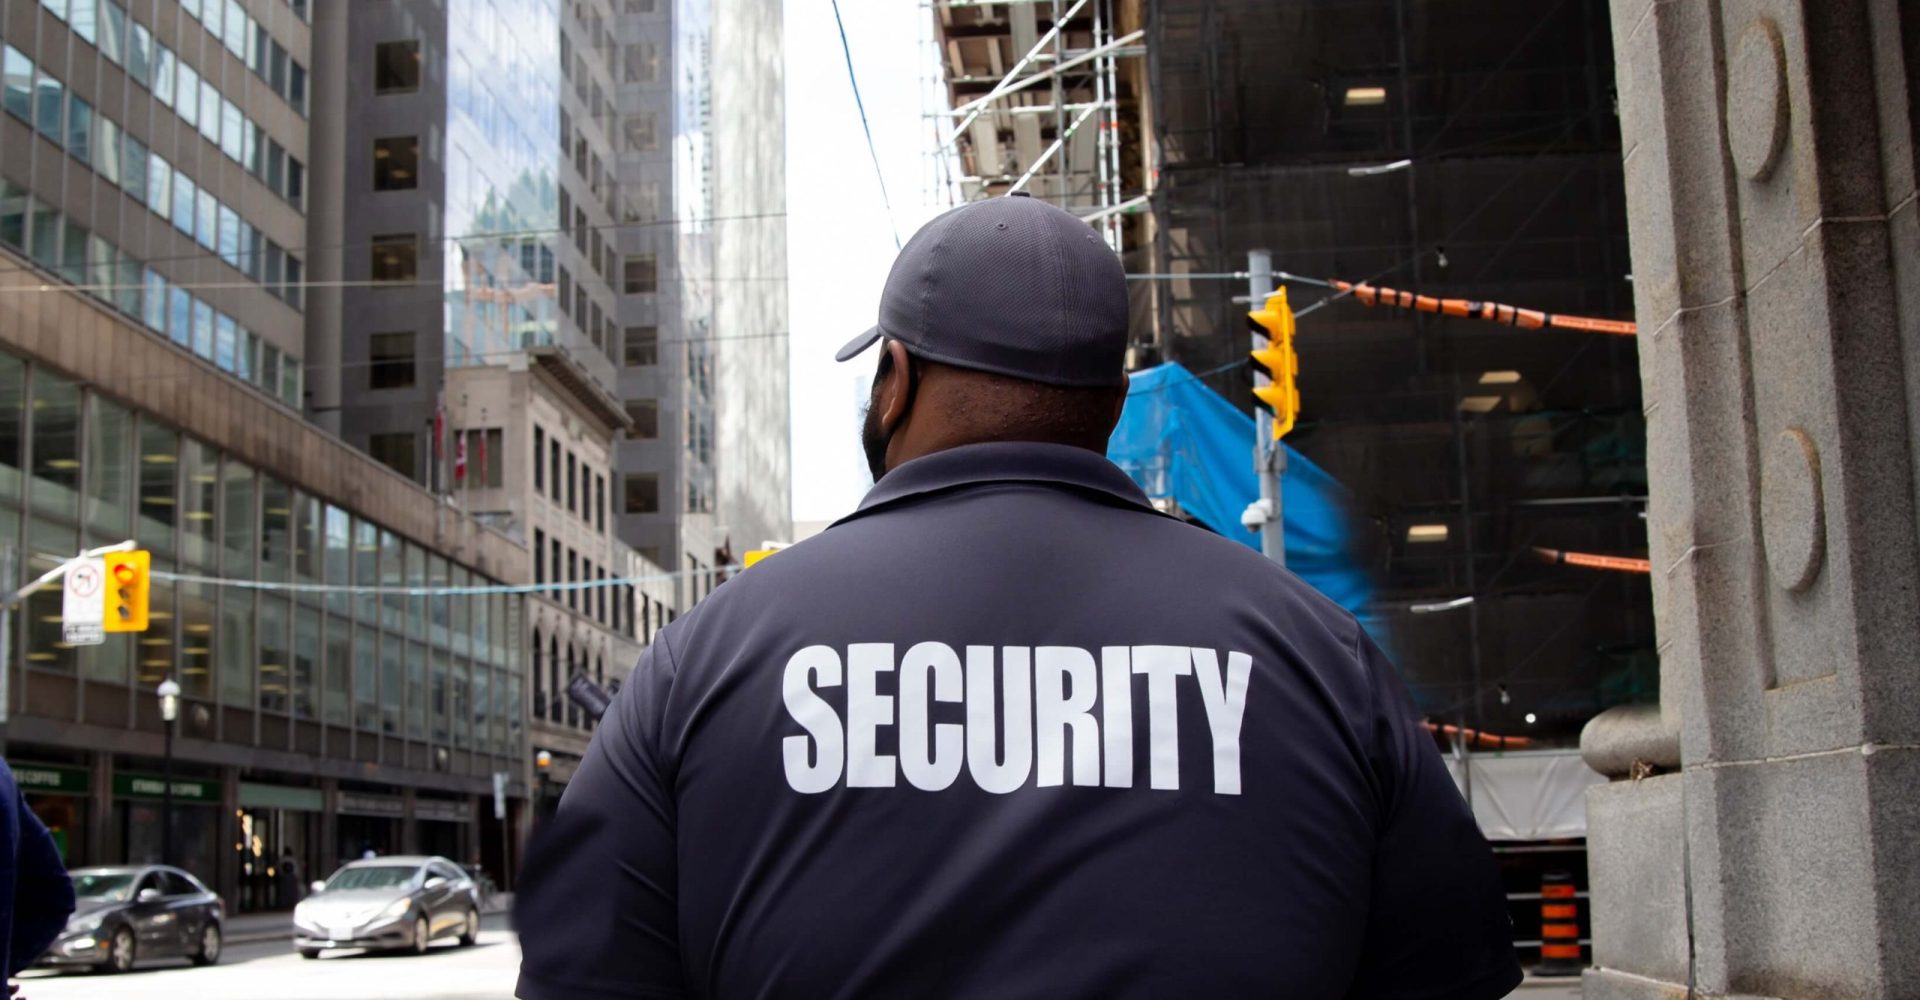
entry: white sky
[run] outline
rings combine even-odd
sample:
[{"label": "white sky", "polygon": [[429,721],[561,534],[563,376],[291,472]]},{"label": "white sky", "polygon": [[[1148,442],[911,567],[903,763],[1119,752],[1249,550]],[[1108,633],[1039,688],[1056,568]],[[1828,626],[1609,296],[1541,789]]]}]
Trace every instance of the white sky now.
[{"label": "white sky", "polygon": [[[842,365],[831,360],[836,349],[875,321],[880,293],[897,249],[872,162],[868,154],[829,0],[785,0],[788,249],[793,515],[796,521],[833,519],[853,509],[869,483],[858,440],[860,412],[875,362],[872,353]],[[903,241],[938,209],[925,204],[935,196],[923,178],[932,125],[922,117],[924,9],[917,0],[840,0],[848,41],[899,234]]]}]

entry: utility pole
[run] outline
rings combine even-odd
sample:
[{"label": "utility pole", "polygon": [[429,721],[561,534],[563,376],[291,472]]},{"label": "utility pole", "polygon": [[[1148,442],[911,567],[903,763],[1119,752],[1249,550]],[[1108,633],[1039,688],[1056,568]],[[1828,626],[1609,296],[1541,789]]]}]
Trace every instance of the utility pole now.
[{"label": "utility pole", "polygon": [[[1273,417],[1260,407],[1255,407],[1256,422],[1253,460],[1261,497],[1268,519],[1260,529],[1262,553],[1277,563],[1285,566],[1284,526],[1281,484],[1286,461],[1284,446],[1272,436]],[[1248,253],[1249,300],[1256,309],[1275,290],[1270,250],[1256,248]],[[1268,346],[1267,338],[1256,332],[1250,335],[1250,348],[1257,351]],[[1266,385],[1269,379],[1256,364],[1254,371],[1255,388]]]}]

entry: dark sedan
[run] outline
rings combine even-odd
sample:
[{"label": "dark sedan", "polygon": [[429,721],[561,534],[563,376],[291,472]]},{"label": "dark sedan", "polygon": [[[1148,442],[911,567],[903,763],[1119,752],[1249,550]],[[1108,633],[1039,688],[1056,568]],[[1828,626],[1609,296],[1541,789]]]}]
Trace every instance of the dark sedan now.
[{"label": "dark sedan", "polygon": [[441,857],[395,856],[353,862],[341,868],[326,883],[314,883],[314,893],[297,905],[293,916],[295,949],[305,958],[317,958],[323,950],[339,948],[399,949],[423,954],[435,938],[452,935],[463,945],[473,945],[479,932],[480,897],[472,879],[454,863]]},{"label": "dark sedan", "polygon": [[125,972],[137,961],[163,957],[185,957],[198,966],[217,963],[222,949],[223,905],[217,896],[187,872],[167,866],[126,866],[76,869],[70,872],[78,902],[66,928],[35,964],[58,967],[89,967],[108,972]]}]

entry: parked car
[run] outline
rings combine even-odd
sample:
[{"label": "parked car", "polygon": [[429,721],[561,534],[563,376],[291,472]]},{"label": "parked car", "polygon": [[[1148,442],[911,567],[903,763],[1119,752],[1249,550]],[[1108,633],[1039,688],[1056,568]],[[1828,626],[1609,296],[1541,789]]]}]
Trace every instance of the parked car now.
[{"label": "parked car", "polygon": [[313,882],[313,893],[294,908],[294,947],[303,958],[317,958],[325,949],[346,948],[389,949],[424,953],[434,939],[452,934],[463,947],[477,940],[481,900],[476,885],[458,865],[442,857],[392,856],[347,863],[324,882]]},{"label": "parked car", "polygon": [[224,908],[218,897],[190,874],[174,867],[153,865],[84,868],[71,871],[77,906],[61,935],[36,962],[39,966],[88,967],[107,972],[127,972],[138,961],[162,957],[186,957],[198,966],[216,963],[222,951]]}]

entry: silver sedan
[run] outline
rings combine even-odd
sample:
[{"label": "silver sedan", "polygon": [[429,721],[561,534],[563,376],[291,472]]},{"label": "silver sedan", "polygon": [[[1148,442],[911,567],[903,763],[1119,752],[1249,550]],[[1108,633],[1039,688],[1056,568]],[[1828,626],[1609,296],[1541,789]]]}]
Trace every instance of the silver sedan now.
[{"label": "silver sedan", "polygon": [[323,950],[338,948],[393,949],[424,953],[435,938],[454,935],[462,946],[472,945],[478,936],[480,901],[476,885],[459,866],[441,857],[397,856],[358,861],[345,865],[324,883],[314,882],[314,892],[294,908],[294,947],[303,958],[318,958]]}]

